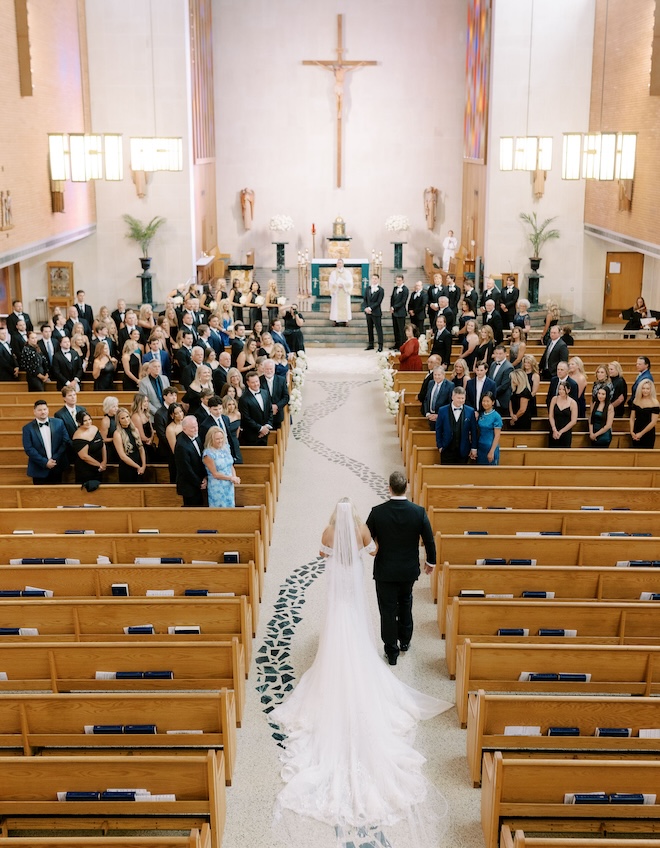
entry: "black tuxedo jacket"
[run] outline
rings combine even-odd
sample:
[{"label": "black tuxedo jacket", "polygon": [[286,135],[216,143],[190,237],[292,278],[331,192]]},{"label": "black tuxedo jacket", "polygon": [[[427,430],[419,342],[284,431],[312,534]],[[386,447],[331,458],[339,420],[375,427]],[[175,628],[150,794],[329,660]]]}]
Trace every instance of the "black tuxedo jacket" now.
[{"label": "black tuxedo jacket", "polygon": [[145,340],[143,328],[139,327],[137,324],[133,327],[129,328],[125,326],[119,331],[118,336],[118,345],[119,351],[122,351],[125,343],[128,339],[131,331],[134,329],[138,329],[140,332],[140,336],[139,343],[144,344]]},{"label": "black tuxedo jacket", "polygon": [[269,392],[262,388],[260,392],[263,402],[264,409],[262,410],[258,402],[250,390],[246,388],[239,400],[239,410],[241,414],[241,433],[240,437],[241,443],[247,446],[267,445],[267,434],[262,437],[258,433],[265,424],[273,428],[273,418]]},{"label": "black tuxedo jacket", "polygon": [[409,289],[404,285],[398,293],[396,286],[393,290],[390,301],[390,306],[393,311],[392,316],[398,318],[405,318],[407,314],[406,311],[406,306],[409,295]]},{"label": "black tuxedo jacket", "polygon": [[[16,332],[16,326],[19,319],[13,311],[6,317],[6,326],[11,336]],[[26,324],[26,333],[34,330],[32,322],[28,313],[24,312],[21,313]]]},{"label": "black tuxedo jacket", "polygon": [[175,349],[174,354],[174,361],[176,365],[175,372],[178,376],[180,380],[186,367],[192,362],[191,354],[191,350],[185,347]]},{"label": "black tuxedo jacket", "polygon": [[363,298],[363,302],[362,306],[363,310],[370,306],[372,317],[382,317],[382,303],[384,296],[384,289],[380,285],[375,293],[372,293],[370,284],[368,285],[365,290]]},{"label": "black tuxedo jacket", "polygon": [[[201,407],[196,415],[199,422],[199,440],[203,444],[210,429],[214,426],[219,426],[214,418]],[[232,440],[229,435],[229,431],[231,422],[227,416],[221,415],[220,417],[223,423],[227,444],[232,454],[232,458],[236,461],[235,448]]]},{"label": "black tuxedo jacket", "polygon": [[65,322],[64,329],[67,335],[71,337],[73,332],[73,328],[75,323],[81,323],[83,327],[85,335],[89,338],[91,337],[92,329],[90,324],[83,317],[82,319],[79,314],[77,322],[70,318]]},{"label": "black tuxedo jacket", "polygon": [[[55,412],[55,417],[62,421],[70,438],[72,438],[74,433],[78,427],[78,424],[74,421],[66,407],[64,406]],[[76,414],[81,411],[86,411],[85,407],[77,404],[75,408]]]},{"label": "black tuxedo jacket", "polygon": [[[286,380],[283,376],[275,374],[273,380],[273,392],[270,393],[271,399],[271,404],[276,404],[278,407],[278,412],[273,417],[273,425],[275,429],[279,429],[284,418],[284,410],[289,402],[289,393]],[[261,376],[260,380],[262,388],[268,390],[267,382],[265,376]]]},{"label": "black tuxedo jacket", "polygon": [[437,304],[440,296],[442,296],[444,290],[442,286],[436,286],[432,285],[427,290],[428,316],[432,327],[435,327],[435,321],[439,311],[430,307]]},{"label": "black tuxedo jacket", "polygon": [[493,332],[495,343],[498,344],[502,342],[504,336],[503,331],[503,325],[501,313],[495,308],[491,314],[485,312],[483,315],[483,326],[489,325]]},{"label": "black tuxedo jacket", "polygon": [[[557,375],[556,375],[551,379],[548,393],[546,397],[546,404],[548,408],[553,397],[557,396],[558,391],[559,379]],[[579,395],[579,388],[577,382],[568,376],[566,379],[566,383],[569,392],[569,396],[577,402]]]},{"label": "black tuxedo jacket", "polygon": [[[426,415],[428,413],[437,414],[440,407],[451,403],[454,386],[450,380],[444,379],[441,384],[432,407],[431,402],[432,397],[436,384],[434,380],[428,383],[426,393],[422,407],[422,414]],[[436,425],[432,422],[433,429]]]},{"label": "black tuxedo jacket", "polygon": [[236,367],[238,355],[242,352],[244,345],[246,337],[240,338],[236,337],[231,344],[231,367]]},{"label": "black tuxedo jacket", "polygon": [[115,323],[118,333],[121,330],[125,314],[125,310],[122,314],[118,310],[114,310],[111,314],[111,317]]},{"label": "black tuxedo jacket", "polygon": [[227,372],[222,366],[218,366],[212,373],[212,381],[215,392],[219,396],[223,388],[227,381]]},{"label": "black tuxedo jacket", "polygon": [[16,332],[12,332],[10,335],[10,344],[13,352],[15,356],[20,363],[22,351],[27,343],[27,338],[23,338],[20,334]]},{"label": "black tuxedo jacket", "polygon": [[436,558],[436,551],[433,533],[428,517],[423,507],[412,503],[406,499],[394,499],[374,507],[367,518],[366,524],[378,548],[374,562],[374,579],[378,582],[410,583],[418,578],[420,573],[419,556],[419,546],[420,536],[426,550],[426,560],[434,565]]},{"label": "black tuxedo jacket", "polygon": [[431,369],[426,375],[423,382],[420,390],[417,397],[420,403],[423,404],[426,398],[428,386],[433,380],[433,373]]},{"label": "black tuxedo jacket", "polygon": [[79,354],[75,351],[71,349],[71,362],[66,358],[63,351],[58,349],[54,356],[51,368],[51,375],[56,381],[58,390],[61,390],[66,385],[76,379],[82,382],[83,376],[83,361]]},{"label": "black tuxedo jacket", "polygon": [[201,458],[202,448],[199,438],[195,440],[200,448],[198,453],[191,439],[184,433],[180,433],[177,437],[174,454],[177,473],[176,489],[178,494],[184,497],[192,498],[199,494],[202,482],[206,479],[206,469]]},{"label": "black tuxedo jacket", "polygon": [[94,319],[93,311],[91,307],[87,304],[82,305],[76,302],[74,305],[77,310],[80,317],[81,322],[86,322],[90,327],[93,327]]},{"label": "black tuxedo jacket", "polygon": [[[515,314],[515,309],[519,296],[519,289],[514,286],[511,292],[509,292],[506,286],[502,289],[499,306],[503,318],[507,323],[512,322]],[[502,311],[502,306],[506,306],[506,311]]]},{"label": "black tuxedo jacket", "polygon": [[485,307],[486,301],[490,299],[494,301],[495,305],[495,311],[497,311],[501,295],[497,287],[494,287],[490,290],[484,289],[481,295],[479,303],[480,307]]},{"label": "black tuxedo jacket", "polygon": [[454,284],[453,289],[448,285],[443,288],[443,294],[449,299],[449,306],[452,311],[456,315],[458,304],[461,298],[461,289]]},{"label": "black tuxedo jacket", "polygon": [[0,344],[0,381],[12,381],[18,379],[17,375],[14,374],[14,369],[18,368],[18,361],[10,345],[10,350],[6,349],[5,344]]},{"label": "black tuxedo jacket", "polygon": [[550,379],[556,375],[557,365],[560,361],[568,362],[569,356],[568,346],[559,338],[548,356],[549,344],[546,348],[542,356],[539,367],[542,379]]},{"label": "black tuxedo jacket", "polygon": [[452,344],[452,335],[446,328],[438,335],[437,329],[434,330],[434,335],[432,348],[430,354],[436,354],[441,357],[442,363],[446,368],[450,364]]},{"label": "black tuxedo jacket", "polygon": [[472,311],[476,313],[477,308],[478,304],[478,295],[475,289],[473,289],[468,293],[464,293],[464,300],[470,304]]},{"label": "black tuxedo jacket", "polygon": [[407,307],[408,313],[412,313],[412,320],[421,322],[424,320],[427,306],[427,299],[426,294],[423,290],[419,292],[413,291],[409,297]]},{"label": "black tuxedo jacket", "polygon": [[446,322],[446,327],[450,330],[454,326],[455,320],[455,313],[452,308],[446,306],[444,310],[439,310],[437,314],[440,315],[444,315]]}]

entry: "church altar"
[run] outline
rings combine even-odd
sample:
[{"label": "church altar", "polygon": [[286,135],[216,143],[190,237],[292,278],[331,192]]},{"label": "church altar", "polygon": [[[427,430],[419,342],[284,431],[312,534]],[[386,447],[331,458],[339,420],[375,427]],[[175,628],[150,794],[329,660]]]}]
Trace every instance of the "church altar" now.
[{"label": "church altar", "polygon": [[[332,258],[312,258],[311,263],[312,285],[312,295],[319,297],[330,297],[328,282],[331,271],[336,268],[337,260]],[[354,282],[351,295],[362,297],[365,288],[369,281],[370,263],[368,258],[345,258],[344,267],[351,270]]]}]

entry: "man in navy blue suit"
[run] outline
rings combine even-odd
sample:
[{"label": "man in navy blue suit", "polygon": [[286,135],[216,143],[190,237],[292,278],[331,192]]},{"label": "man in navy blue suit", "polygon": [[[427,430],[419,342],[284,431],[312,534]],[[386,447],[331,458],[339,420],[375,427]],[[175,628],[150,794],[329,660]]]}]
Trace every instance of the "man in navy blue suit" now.
[{"label": "man in navy blue suit", "polygon": [[61,483],[63,471],[69,466],[67,450],[71,442],[64,424],[59,418],[50,418],[47,402],[42,399],[34,403],[35,419],[24,426],[22,430],[23,447],[28,457],[27,476],[32,478],[35,485]]},{"label": "man in navy blue suit", "polygon": [[433,377],[431,382],[429,382],[425,398],[422,404],[422,412],[425,416],[428,422],[431,430],[435,430],[438,411],[441,407],[451,402],[453,384],[445,378],[446,371],[444,366],[440,365],[433,369]]},{"label": "man in navy blue suit", "polygon": [[475,369],[475,377],[468,380],[466,388],[466,403],[480,412],[484,412],[481,403],[481,398],[485,392],[491,392],[495,397],[497,392],[497,384],[487,376],[488,367],[485,361],[476,364]]},{"label": "man in navy blue suit", "polygon": [[465,390],[461,387],[454,387],[451,403],[439,409],[436,425],[436,442],[440,453],[441,465],[455,465],[466,464],[469,458],[476,459],[478,435],[475,411],[472,407],[465,405]]}]

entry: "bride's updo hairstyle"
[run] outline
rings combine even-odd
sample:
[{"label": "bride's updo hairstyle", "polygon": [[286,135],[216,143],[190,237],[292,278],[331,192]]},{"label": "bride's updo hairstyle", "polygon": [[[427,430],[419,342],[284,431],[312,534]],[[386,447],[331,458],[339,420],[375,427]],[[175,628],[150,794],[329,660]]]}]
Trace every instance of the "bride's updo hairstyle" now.
[{"label": "bride's updo hairstyle", "polygon": [[362,528],[363,522],[354,504],[347,496],[339,500],[329,520],[329,526],[333,527],[336,525],[337,513],[339,506],[343,504],[349,505],[356,528]]}]

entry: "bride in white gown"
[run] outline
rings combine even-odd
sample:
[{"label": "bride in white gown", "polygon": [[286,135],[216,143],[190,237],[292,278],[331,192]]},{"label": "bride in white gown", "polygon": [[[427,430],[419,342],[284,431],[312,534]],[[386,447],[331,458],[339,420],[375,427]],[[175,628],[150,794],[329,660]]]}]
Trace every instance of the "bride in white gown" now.
[{"label": "bride in white gown", "polygon": [[333,826],[338,833],[354,828],[365,829],[404,823],[408,832],[421,821],[419,805],[432,793],[434,818],[443,818],[447,804],[422,775],[423,756],[412,747],[416,723],[450,709],[453,705],[416,691],[399,680],[381,658],[375,646],[365,594],[361,551],[376,552],[368,530],[347,498],[340,501],[322,537],[321,555],[327,556],[327,590],[326,609],[315,660],[286,701],[272,711],[270,716],[287,734],[281,775],[286,784],[276,800],[276,819],[286,809]]}]

